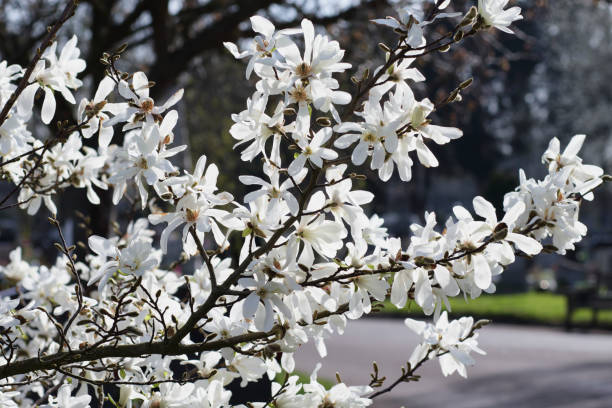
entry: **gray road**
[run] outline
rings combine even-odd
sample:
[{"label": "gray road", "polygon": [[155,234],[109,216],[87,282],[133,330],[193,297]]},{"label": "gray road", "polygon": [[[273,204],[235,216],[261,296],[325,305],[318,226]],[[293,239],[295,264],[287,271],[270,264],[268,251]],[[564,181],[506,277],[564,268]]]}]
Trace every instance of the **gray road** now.
[{"label": "gray road", "polygon": [[[389,408],[449,407],[458,408],[510,407],[601,408],[612,408],[612,334],[591,333],[568,333],[554,329],[495,324],[482,329],[478,343],[487,352],[486,356],[475,355],[476,365],[468,369],[468,380],[456,375],[444,378],[436,361],[428,363],[418,371],[423,376],[419,382],[401,384],[389,394],[376,400],[374,407]],[[363,319],[350,323],[344,335],[331,338],[326,342],[329,354],[323,363],[320,376],[332,379],[338,370],[344,382],[351,384],[366,384],[369,380],[371,361],[377,361],[382,373],[389,378],[397,378],[400,366],[405,363],[419,338],[404,326],[402,320]],[[312,344],[306,344],[296,356],[298,369],[310,371],[320,359]]]}]

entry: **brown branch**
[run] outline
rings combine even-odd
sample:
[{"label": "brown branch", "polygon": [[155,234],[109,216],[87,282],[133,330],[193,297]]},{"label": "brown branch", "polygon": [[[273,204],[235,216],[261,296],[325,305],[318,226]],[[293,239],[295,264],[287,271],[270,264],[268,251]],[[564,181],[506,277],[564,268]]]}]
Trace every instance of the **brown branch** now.
[{"label": "brown branch", "polygon": [[212,351],[242,343],[266,339],[279,333],[280,327],[276,326],[267,332],[256,332],[244,334],[221,340],[184,345],[162,341],[126,345],[108,346],[83,351],[75,350],[56,353],[52,355],[25,359],[8,364],[0,366],[0,379],[36,371],[54,370],[65,365],[70,364],[107,358],[116,358],[139,357],[156,354],[173,356],[206,351]]}]

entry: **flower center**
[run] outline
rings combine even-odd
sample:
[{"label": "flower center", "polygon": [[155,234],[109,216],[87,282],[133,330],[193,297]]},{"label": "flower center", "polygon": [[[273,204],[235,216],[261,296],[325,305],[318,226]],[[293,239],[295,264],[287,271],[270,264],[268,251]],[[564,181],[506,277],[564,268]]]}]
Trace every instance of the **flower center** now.
[{"label": "flower center", "polygon": [[188,208],[186,210],[186,220],[189,222],[194,222],[198,219],[199,215],[199,210],[192,210]]},{"label": "flower center", "polygon": [[291,97],[297,102],[308,102],[309,100],[308,93],[307,93],[305,88],[301,85],[296,85],[292,90],[290,93]]},{"label": "flower center", "polygon": [[295,70],[296,75],[302,78],[306,78],[310,76],[312,72],[312,68],[305,62],[303,62],[297,66]]},{"label": "flower center", "polygon": [[154,107],[154,103],[153,99],[149,98],[146,98],[143,102],[142,100],[141,107],[142,111],[146,113],[151,113]]}]

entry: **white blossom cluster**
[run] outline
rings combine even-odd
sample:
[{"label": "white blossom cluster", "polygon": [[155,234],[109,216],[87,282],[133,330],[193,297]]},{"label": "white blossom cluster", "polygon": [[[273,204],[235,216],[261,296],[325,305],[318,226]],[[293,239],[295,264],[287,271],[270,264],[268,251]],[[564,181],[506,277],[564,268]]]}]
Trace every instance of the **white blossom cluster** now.
[{"label": "white blossom cluster", "polygon": [[[257,76],[256,89],[230,130],[244,161],[262,158],[265,178],[244,174],[239,181],[254,189],[239,201],[217,187],[218,167],[200,156],[192,172],[179,168],[170,160],[187,146],[172,145],[179,113],[171,108],[182,98],[182,89],[159,106],[148,94],[152,84],[142,71],[126,76],[112,70],[100,83],[92,100],[83,99],[78,108],[80,125],[64,127],[64,140],[42,143],[27,130],[36,92],[44,92],[41,120],[49,124],[55,109],[54,92],[75,104],[71,91],[82,85],[75,75],[85,69],[73,36],[57,58],[54,45],[45,52],[0,130],[1,173],[20,188],[18,204],[34,215],[43,201],[52,214],[58,213],[51,196],[68,186],[86,188],[89,202],[100,203],[94,188],[113,189],[114,205],[125,197],[147,216],[131,221],[126,230],[109,237],[89,236],[89,255],[84,259],[72,258],[72,249],[63,241],[56,265],[46,266],[24,261],[20,247],[11,252],[10,263],[0,269],[3,285],[15,289],[1,299],[0,403],[4,406],[87,407],[95,395],[108,395],[112,384],[119,389],[118,407],[229,407],[232,394],[226,387],[235,380],[242,386],[266,376],[272,380],[271,401],[253,402],[251,407],[363,407],[372,405],[379,382],[357,387],[339,383],[328,390],[317,381],[318,366],[305,384],[298,382],[293,355],[306,342],[313,342],[322,357],[326,355],[325,338],[342,333],[349,322],[373,311],[373,302],[389,299],[398,309],[413,300],[434,322],[405,321],[424,341],[412,352],[405,375],[410,375],[426,360],[438,358],[443,373],[466,375],[466,367],[474,363],[471,352],[479,353],[476,330],[483,325],[467,317],[448,322],[449,298],[461,295],[473,298],[495,291],[494,278],[520,254],[532,257],[545,249],[563,254],[586,234],[586,226],[578,220],[581,199],[593,199],[593,191],[604,179],[602,168],[584,164],[577,155],[585,136],[575,136],[563,152],[556,138],[542,157],[549,174],[542,180],[528,179],[521,170],[519,187],[505,196],[503,215],[481,196],[473,199],[473,212],[459,205],[439,229],[435,213],[425,213],[425,225],[412,224],[409,242],[388,234],[382,219],[365,211],[375,195],[353,186],[365,161],[386,182],[396,169],[402,181],[411,180],[412,152],[425,167],[439,165],[427,143],[445,144],[462,136],[461,130],[433,123],[429,115],[439,107],[428,99],[417,100],[410,85],[426,78],[411,64],[428,50],[422,28],[434,22],[404,10],[399,17],[375,21],[394,28],[400,37],[398,48],[388,50],[386,62],[361,82],[364,100],[341,90],[335,77],[350,68],[338,43],[317,32],[310,20],[303,20],[300,29],[278,30],[264,16],[250,18],[256,36],[246,51],[229,42],[224,45],[237,58],[249,58],[246,76]],[[490,26],[503,29],[520,17],[520,9],[504,10],[505,0],[480,0],[455,29],[475,32]],[[6,105],[24,69],[0,63],[0,105]],[[202,262],[192,275],[180,276],[173,267],[195,255]],[[182,259],[170,259],[169,248],[178,229]],[[98,149],[83,146],[83,140],[98,135]],[[149,225],[165,224],[160,237]],[[227,249],[240,244],[234,260]],[[121,144],[111,143],[119,128]],[[438,13],[435,18],[458,16],[453,13]],[[283,373],[285,381],[274,382]]]}]

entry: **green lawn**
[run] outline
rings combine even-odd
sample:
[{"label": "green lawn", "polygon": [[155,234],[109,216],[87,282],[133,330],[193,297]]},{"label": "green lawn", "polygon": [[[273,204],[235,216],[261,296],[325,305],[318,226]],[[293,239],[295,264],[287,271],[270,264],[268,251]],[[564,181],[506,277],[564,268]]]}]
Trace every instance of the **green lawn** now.
[{"label": "green lawn", "polygon": [[[450,299],[452,310],[451,316],[470,315],[479,318],[488,318],[495,321],[528,322],[547,324],[563,324],[565,320],[566,306],[566,300],[565,296],[557,294],[530,292],[529,293],[484,295],[476,299],[466,301],[462,298],[456,298]],[[383,307],[382,312],[386,313],[422,316],[420,309],[413,303],[402,309],[397,309],[391,303],[386,302]],[[591,311],[587,309],[577,309],[573,316],[573,322],[579,325],[589,323],[591,318]],[[607,311],[599,311],[599,325],[612,326],[612,310]]]}]

